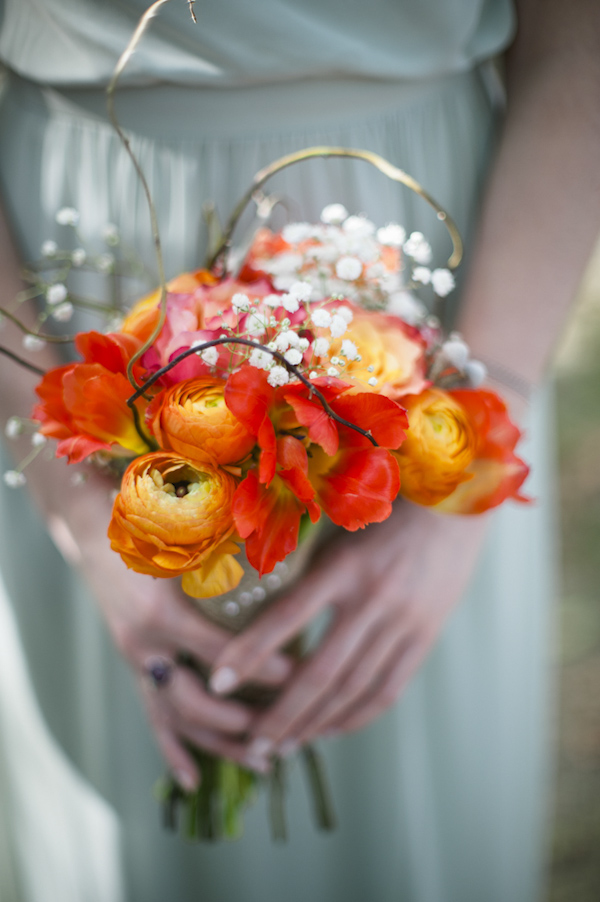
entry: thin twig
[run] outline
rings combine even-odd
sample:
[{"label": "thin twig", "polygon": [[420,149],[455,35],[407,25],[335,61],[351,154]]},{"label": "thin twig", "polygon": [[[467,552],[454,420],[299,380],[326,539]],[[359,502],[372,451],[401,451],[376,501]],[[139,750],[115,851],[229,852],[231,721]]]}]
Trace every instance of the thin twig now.
[{"label": "thin twig", "polygon": [[49,334],[35,332],[31,330],[13,314],[4,308],[0,307],[0,316],[4,316],[12,322],[24,333],[35,337],[45,342],[62,344],[69,343],[74,341],[74,337],[66,336],[56,336]]},{"label": "thin twig", "polygon": [[337,422],[352,429],[367,438],[374,446],[379,447],[369,430],[365,430],[338,415],[330,406],[320,390],[279,352],[251,340],[238,337],[225,337],[208,341],[189,348],[179,354],[167,364],[158,370],[136,390],[134,394],[127,399],[127,404],[132,407],[142,394],[158,380],[180,362],[190,356],[197,354],[208,348],[231,343],[239,344],[268,353],[308,388],[311,395],[315,395],[328,415]]},{"label": "thin twig", "polygon": [[6,356],[23,367],[40,376],[45,376],[46,371],[25,360],[10,350],[0,345],[0,353]]}]

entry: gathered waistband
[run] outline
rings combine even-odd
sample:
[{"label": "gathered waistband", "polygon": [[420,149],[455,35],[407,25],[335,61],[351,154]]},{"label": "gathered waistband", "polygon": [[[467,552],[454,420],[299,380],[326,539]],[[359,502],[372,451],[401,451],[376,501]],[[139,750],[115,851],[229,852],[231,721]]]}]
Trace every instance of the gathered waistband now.
[{"label": "gathered waistband", "polygon": [[[433,78],[395,81],[351,78],[324,78],[231,88],[158,84],[136,88],[128,87],[117,90],[115,105],[120,124],[134,133],[154,139],[196,139],[200,136],[215,138],[255,135],[306,128],[350,124],[401,111],[417,104],[439,101],[451,96],[476,92],[480,97],[485,88],[479,69]],[[73,116],[108,122],[105,90],[98,88],[51,88],[37,85],[11,74],[16,83],[15,87],[29,96],[28,104],[42,103],[49,114]]]}]

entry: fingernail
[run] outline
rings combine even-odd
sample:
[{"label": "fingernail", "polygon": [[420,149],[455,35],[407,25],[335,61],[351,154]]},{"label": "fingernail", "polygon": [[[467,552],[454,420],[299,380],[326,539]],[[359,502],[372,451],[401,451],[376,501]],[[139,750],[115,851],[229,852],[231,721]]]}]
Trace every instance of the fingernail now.
[{"label": "fingernail", "polygon": [[195,791],[199,785],[199,781],[189,772],[181,769],[174,772],[175,779],[181,788],[190,793]]},{"label": "fingernail", "polygon": [[272,740],[266,737],[257,737],[249,744],[247,753],[249,757],[264,758],[268,756],[274,749],[274,744]]},{"label": "fingernail", "polygon": [[246,765],[251,769],[259,772],[265,774],[269,772],[271,768],[271,765],[269,761],[251,754],[248,754],[245,759]]},{"label": "fingernail", "polygon": [[291,738],[286,740],[281,743],[278,749],[278,753],[281,757],[286,758],[290,757],[296,753],[299,748],[299,744],[297,740]]},{"label": "fingernail", "polygon": [[217,669],[212,675],[209,683],[211,690],[217,694],[224,694],[229,692],[238,685],[238,674],[230,667],[224,666]]}]

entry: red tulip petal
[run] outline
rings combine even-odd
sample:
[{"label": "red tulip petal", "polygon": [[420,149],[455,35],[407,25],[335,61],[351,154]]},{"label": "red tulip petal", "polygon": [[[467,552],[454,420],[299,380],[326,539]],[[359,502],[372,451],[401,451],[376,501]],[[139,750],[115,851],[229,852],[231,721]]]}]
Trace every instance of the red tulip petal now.
[{"label": "red tulip petal", "polygon": [[298,439],[290,436],[286,436],[278,439],[277,444],[277,457],[281,468],[278,472],[278,476],[292,491],[300,500],[306,503],[314,499],[315,490],[308,477],[308,459],[306,449]]},{"label": "red tulip petal", "polygon": [[232,504],[232,510],[237,531],[241,537],[245,539],[256,529],[262,528],[268,516],[268,509],[264,503],[264,494],[267,490],[261,484],[257,478],[254,470],[250,470],[246,477],[237,488],[234,494]]},{"label": "red tulip petal", "polygon": [[70,436],[73,431],[73,419],[70,411],[66,408],[63,395],[63,379],[66,374],[72,371],[76,364],[68,364],[50,370],[45,374],[35,390],[42,402],[36,404],[32,412],[32,418],[42,423],[41,431],[47,436],[57,438],[64,438]]},{"label": "red tulip petal", "polygon": [[276,563],[282,560],[297,547],[300,519],[306,507],[277,478],[269,488],[259,482],[252,470],[247,477],[238,487],[234,495],[232,507],[235,523],[239,533],[245,540],[246,555],[250,563],[262,575],[272,571]]},{"label": "red tulip petal", "polygon": [[137,432],[132,412],[126,402],[131,393],[131,386],[126,377],[118,373],[107,372],[100,364],[78,364],[63,377],[63,394],[65,405],[73,414],[73,430],[83,435],[92,435],[104,442],[118,443],[125,448],[139,454],[147,450],[147,446]]},{"label": "red tulip petal", "polygon": [[[338,431],[336,423],[325,410],[317,397],[310,394],[309,389],[302,383],[296,383],[281,390],[282,395],[293,409],[299,423],[308,428],[308,434],[311,442],[320,445],[328,455],[332,456],[338,451]],[[329,377],[312,380],[312,384],[321,392],[329,404],[342,393],[347,391],[352,387],[341,380]]]},{"label": "red tulip petal", "polygon": [[274,397],[274,389],[268,384],[266,371],[247,365],[236,372],[231,374],[227,380],[225,391],[225,401],[229,409],[251,433],[258,436],[259,431],[272,405]]},{"label": "red tulip petal", "polygon": [[79,463],[96,451],[103,450],[111,450],[111,443],[101,441],[91,436],[78,434],[68,437],[58,442],[56,452],[56,457],[67,456],[69,464]]},{"label": "red tulip petal", "polygon": [[266,485],[270,484],[275,474],[277,458],[277,445],[274,427],[269,417],[266,416],[258,432],[257,440],[261,450],[259,465],[259,480]]},{"label": "red tulip petal", "polygon": [[75,347],[83,357],[86,363],[98,363],[111,373],[119,373],[125,376],[128,362],[141,345],[140,340],[133,335],[117,333],[105,334],[94,331],[79,333],[75,340]]},{"label": "red tulip petal", "polygon": [[333,456],[338,450],[339,440],[337,424],[324,409],[318,400],[310,401],[306,398],[299,396],[289,396],[285,398],[293,409],[299,423],[308,428],[308,435],[312,443],[319,444],[329,456]]},{"label": "red tulip petal", "polygon": [[226,383],[224,396],[228,408],[251,433],[257,436],[257,440],[262,452],[259,467],[259,480],[268,485],[275,475],[276,460],[276,440],[274,428],[268,415],[274,400],[274,389],[268,384],[266,372],[247,365],[230,375]]},{"label": "red tulip petal", "polygon": [[395,460],[389,452],[382,448],[351,448],[340,452],[333,468],[325,474],[317,478],[317,498],[323,509],[334,523],[352,531],[371,523],[384,521],[391,512],[391,503],[397,496],[400,485],[399,469]]},{"label": "red tulip petal", "polygon": [[[359,393],[336,398],[331,407],[341,416],[348,421],[371,433],[379,446],[388,449],[398,449],[406,437],[405,430],[409,425],[406,410],[396,402],[385,396],[372,393]],[[371,445],[368,439],[349,427],[343,427],[344,445],[352,444],[367,447]]]}]

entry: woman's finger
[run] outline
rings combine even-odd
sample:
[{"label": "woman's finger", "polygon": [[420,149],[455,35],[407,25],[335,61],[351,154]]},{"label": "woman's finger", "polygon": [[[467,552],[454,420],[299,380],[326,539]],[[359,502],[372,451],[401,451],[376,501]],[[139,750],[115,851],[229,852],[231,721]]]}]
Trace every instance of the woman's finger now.
[{"label": "woman's finger", "polygon": [[296,740],[300,744],[306,744],[320,734],[327,732],[371,697],[373,690],[384,674],[389,672],[405,650],[409,637],[411,626],[405,622],[392,629],[386,624],[365,650],[345,670],[328,698],[305,722]]},{"label": "woman's finger", "polygon": [[215,661],[210,683],[211,689],[218,694],[226,694],[250,679],[254,680],[277,649],[283,647],[293,638],[322,610],[347,593],[355,590],[356,585],[348,568],[341,568],[337,562],[331,566],[321,567],[302,580],[297,587],[262,614],[241,634],[231,639]]},{"label": "woman's finger", "polygon": [[[270,765],[266,757],[250,753],[245,742],[239,741],[223,732],[223,724],[233,725],[236,719],[231,713],[238,707],[237,703],[207,698],[208,702],[219,708],[204,709],[204,714],[197,718],[196,704],[198,700],[193,683],[194,674],[181,672],[169,687],[155,689],[143,679],[141,688],[151,723],[161,751],[176,779],[185,790],[190,791],[198,787],[201,778],[197,764],[185,745],[191,744],[212,754],[232,760],[252,770],[262,773],[268,772]],[[193,716],[186,716],[186,705],[194,703],[194,708],[189,713]],[[242,718],[237,718],[236,728],[242,723]],[[181,717],[181,707],[185,713]],[[212,722],[215,728],[208,726]],[[203,708],[204,700],[199,707]],[[244,712],[244,722],[247,716]]]},{"label": "woman's finger", "polygon": [[[148,714],[158,746],[167,765],[176,780],[183,789],[189,792],[193,791],[200,785],[201,775],[199,769],[191,754],[187,750],[170,725],[167,717],[155,705],[147,704]],[[143,696],[147,698],[147,688],[143,687]]]},{"label": "woman's finger", "polygon": [[[228,631],[211,623],[185,599],[176,598],[173,604],[167,604],[159,608],[152,625],[151,638],[163,642],[168,640],[175,652],[187,652],[210,667],[232,640]],[[287,656],[275,650],[266,656],[254,675],[254,681],[273,686],[279,685],[286,680],[290,673],[293,665]]]},{"label": "woman's finger", "polygon": [[334,623],[314,654],[303,661],[287,687],[271,707],[266,712],[258,717],[252,731],[251,751],[258,753],[273,749],[283,741],[296,739],[295,733],[313,710],[319,707],[322,702],[332,691],[353,660],[359,658],[363,648],[370,644],[373,627],[373,612],[366,606],[361,612],[351,617],[341,614]]},{"label": "woman's finger", "polygon": [[183,735],[197,747],[210,753],[233,761],[250,770],[265,774],[270,771],[271,765],[267,756],[252,753],[246,744],[235,741],[214,731],[201,728],[186,728]]},{"label": "woman's finger", "polygon": [[207,692],[196,675],[189,668],[177,667],[170,685],[156,691],[161,694],[160,703],[167,705],[172,709],[173,722],[179,732],[184,728],[196,729],[204,728],[230,734],[242,734],[248,731],[255,717],[255,712],[238,701],[216,698]]},{"label": "woman's finger", "polygon": [[389,671],[374,688],[369,698],[363,701],[352,711],[333,724],[330,732],[350,732],[358,730],[380,715],[395,703],[411,678],[420,665],[429,650],[429,643],[423,639],[419,641],[415,640],[409,644]]}]

